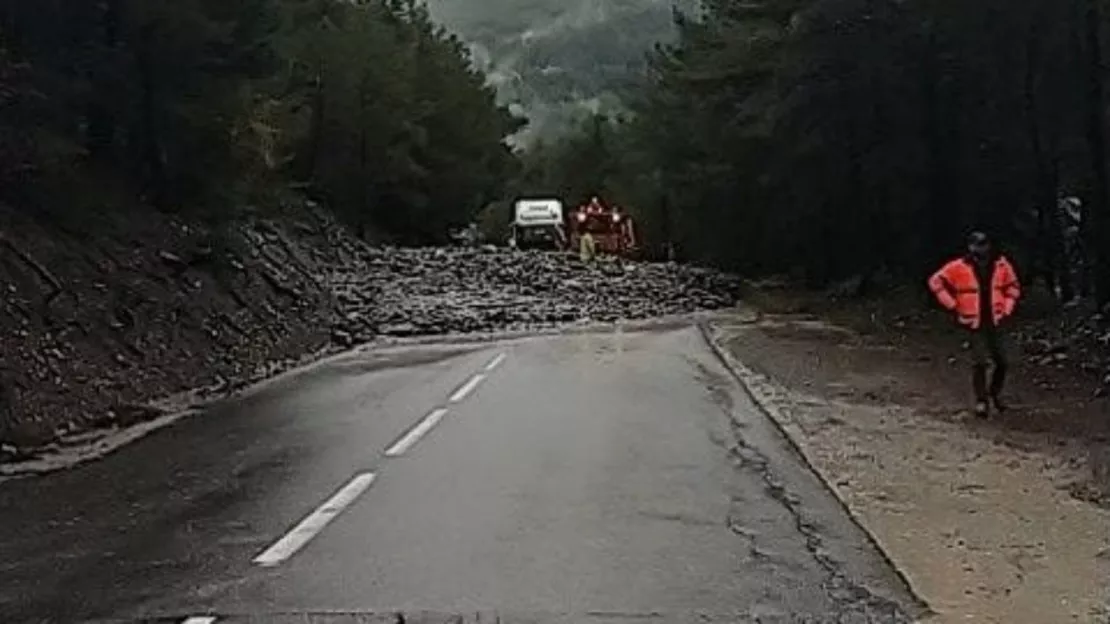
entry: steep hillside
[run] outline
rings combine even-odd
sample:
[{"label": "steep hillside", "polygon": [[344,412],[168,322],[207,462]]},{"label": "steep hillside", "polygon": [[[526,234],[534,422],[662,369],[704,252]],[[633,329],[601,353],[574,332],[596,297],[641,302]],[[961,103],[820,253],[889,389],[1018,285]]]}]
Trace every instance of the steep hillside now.
[{"label": "steep hillside", "polygon": [[325,266],[341,265],[359,244],[322,212],[298,207],[283,226],[262,220],[215,238],[198,227],[149,211],[98,218],[96,223],[60,228],[0,206],[0,283],[6,288],[0,311],[0,439],[8,448],[34,446],[65,433],[97,426],[124,425],[153,416],[142,402],[200,386],[229,386],[258,378],[328,346],[332,298],[319,280]]},{"label": "steep hillside", "polygon": [[[645,55],[655,43],[670,40],[673,34],[672,10],[676,2],[668,0],[430,0],[429,5],[435,18],[470,42],[475,59],[497,85],[503,100],[517,104],[534,122],[521,137],[524,141],[557,129],[573,114],[584,109],[611,108],[619,107],[621,91],[642,65]],[[685,8],[689,4],[680,0],[677,4]]]},{"label": "steep hillside", "polygon": [[356,238],[325,209],[292,199],[285,207],[221,229],[219,234],[148,209],[99,215],[62,227],[57,219],[0,206],[0,403],[0,463],[48,452],[57,441],[81,445],[101,434],[162,416],[149,402],[200,388],[219,393],[245,385],[322,354],[390,336],[483,333],[625,319],[643,319],[732,305],[739,289],[731,277],[685,266],[605,262],[584,266],[574,255],[514,252],[492,248],[399,248],[369,245]]}]

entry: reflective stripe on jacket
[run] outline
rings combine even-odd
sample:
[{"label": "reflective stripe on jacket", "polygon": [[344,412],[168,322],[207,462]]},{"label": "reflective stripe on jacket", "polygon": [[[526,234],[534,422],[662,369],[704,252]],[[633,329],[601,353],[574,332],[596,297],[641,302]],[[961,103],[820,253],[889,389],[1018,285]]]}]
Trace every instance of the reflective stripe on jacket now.
[{"label": "reflective stripe on jacket", "polygon": [[[957,314],[959,323],[973,329],[977,329],[981,326],[979,293],[980,287],[975,268],[967,258],[960,258],[946,264],[928,280],[929,287],[941,305]],[[994,264],[991,281],[993,321],[996,325],[1013,313],[1021,293],[1018,279],[1011,263],[1005,257],[999,257]]]}]

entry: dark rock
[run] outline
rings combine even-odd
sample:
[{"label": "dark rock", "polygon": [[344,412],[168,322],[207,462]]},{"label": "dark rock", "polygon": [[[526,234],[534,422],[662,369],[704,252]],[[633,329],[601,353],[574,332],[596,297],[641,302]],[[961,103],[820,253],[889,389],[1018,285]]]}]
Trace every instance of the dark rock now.
[{"label": "dark rock", "polygon": [[115,422],[122,427],[127,427],[144,422],[148,422],[164,415],[165,411],[148,405],[132,404],[122,404],[116,406],[114,410],[115,416]]},{"label": "dark rock", "polygon": [[13,421],[9,421],[2,432],[4,438],[0,438],[0,443],[19,449],[40,447],[55,438],[54,429],[49,424],[41,420],[33,418],[22,418]]},{"label": "dark rock", "polygon": [[334,329],[332,332],[332,342],[342,347],[348,347],[353,345],[354,341],[352,334],[346,331],[339,329]]},{"label": "dark rock", "polygon": [[418,330],[414,324],[410,323],[399,323],[395,324],[387,324],[380,329],[381,333],[387,335],[402,336],[415,334]]},{"label": "dark rock", "polygon": [[188,266],[181,257],[173,253],[165,251],[161,251],[159,254],[159,258],[166,264],[176,269],[182,270]]}]

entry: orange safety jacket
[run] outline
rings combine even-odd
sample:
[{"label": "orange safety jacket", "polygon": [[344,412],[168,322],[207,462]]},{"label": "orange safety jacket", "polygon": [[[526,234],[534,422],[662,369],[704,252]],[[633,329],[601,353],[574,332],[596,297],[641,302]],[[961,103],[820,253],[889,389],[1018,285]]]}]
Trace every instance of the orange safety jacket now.
[{"label": "orange safety jacket", "polygon": [[[959,258],[946,264],[928,280],[929,287],[943,307],[957,314],[959,323],[972,329],[978,329],[982,324],[980,316],[980,286],[974,265],[966,258]],[[991,279],[993,320],[996,325],[1006,318],[1013,314],[1021,294],[1019,281],[1012,265],[1006,258],[1000,256],[994,263]]]}]

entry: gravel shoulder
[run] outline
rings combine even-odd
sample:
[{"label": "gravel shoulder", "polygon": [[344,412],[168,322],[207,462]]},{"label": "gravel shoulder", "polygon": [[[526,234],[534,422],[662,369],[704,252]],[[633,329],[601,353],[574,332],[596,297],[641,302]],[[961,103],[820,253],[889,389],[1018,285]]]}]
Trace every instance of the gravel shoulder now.
[{"label": "gravel shoulder", "polygon": [[979,423],[966,414],[968,387],[959,342],[944,332],[877,331],[861,333],[848,322],[836,323],[806,312],[770,314],[751,308],[719,316],[707,326],[711,338],[749,389],[935,612],[935,622],[1004,622],[1009,623],[1110,622],[1110,513],[1105,505],[1103,446],[1098,441],[1106,408],[1079,379],[1062,369],[1023,362],[1014,375],[1015,410],[1002,418]]}]

